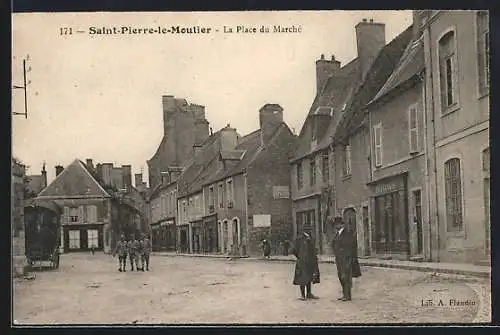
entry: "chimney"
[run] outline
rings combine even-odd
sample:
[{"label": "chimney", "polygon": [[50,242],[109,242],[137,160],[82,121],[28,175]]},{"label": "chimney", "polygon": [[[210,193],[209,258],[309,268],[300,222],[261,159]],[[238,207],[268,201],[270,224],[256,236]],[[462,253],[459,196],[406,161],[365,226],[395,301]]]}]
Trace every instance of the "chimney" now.
[{"label": "chimney", "polygon": [[111,171],[113,167],[113,164],[109,163],[103,163],[102,165],[101,163],[102,180],[105,185],[111,185]]},{"label": "chimney", "polygon": [[209,136],[209,122],[205,118],[205,107],[203,106],[192,104],[190,107],[193,112],[194,116],[195,130],[195,145],[202,144]]},{"label": "chimney", "polygon": [[231,128],[229,124],[228,123],[225,127],[220,130],[219,149],[222,151],[229,150],[234,150],[238,142],[238,136],[235,128]]},{"label": "chimney", "polygon": [[64,167],[60,165],[56,165],[58,166],[55,166],[56,174],[56,178],[64,169]]},{"label": "chimney", "polygon": [[123,188],[130,189],[130,188],[132,185],[132,180],[131,165],[122,165],[122,182]]},{"label": "chimney", "polygon": [[137,188],[143,184],[143,182],[142,173],[139,173],[134,175],[135,177],[135,187]]},{"label": "chimney", "polygon": [[43,178],[43,187],[46,187],[47,185],[47,173],[45,163],[44,161],[42,168],[41,174]]},{"label": "chimney", "polygon": [[167,133],[168,126],[174,121],[169,119],[169,113],[170,115],[176,111],[176,100],[173,95],[163,95],[162,98],[163,117],[164,129],[164,135],[168,134]]},{"label": "chimney", "polygon": [[278,104],[265,104],[259,111],[259,116],[261,135],[261,141],[264,146],[277,128],[283,121],[283,108]]},{"label": "chimney", "polygon": [[93,164],[93,160],[89,158],[87,158],[86,161],[86,165],[89,170],[93,171],[94,167]]},{"label": "chimney", "polygon": [[320,93],[328,78],[334,74],[336,70],[340,68],[341,63],[334,58],[333,54],[331,60],[326,60],[323,54],[322,54],[319,60],[316,61],[316,74],[317,90],[317,94]]},{"label": "chimney", "polygon": [[373,22],[372,18],[368,23],[367,19],[364,19],[355,26],[356,33],[357,49],[361,80],[364,80],[365,77],[380,51],[386,45],[385,34],[385,24]]}]

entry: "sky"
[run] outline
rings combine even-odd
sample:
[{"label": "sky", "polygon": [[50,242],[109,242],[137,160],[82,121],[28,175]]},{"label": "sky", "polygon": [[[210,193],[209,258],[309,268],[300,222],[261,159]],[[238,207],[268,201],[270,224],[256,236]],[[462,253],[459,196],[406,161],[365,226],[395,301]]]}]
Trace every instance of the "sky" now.
[{"label": "sky", "polygon": [[[266,103],[278,103],[284,108],[284,121],[298,134],[314,98],[316,90],[315,62],[323,53],[328,60],[332,55],[344,65],[356,57],[355,25],[364,18],[385,24],[387,44],[412,23],[411,11],[272,11],[264,12],[119,13],[17,13],[12,15],[12,85],[23,85],[23,59],[27,58],[27,88],[28,117],[13,115],[12,120],[12,154],[28,166],[28,174],[40,174],[42,163],[46,163],[49,183],[55,178],[55,165],[67,166],[74,160],[92,158],[95,163],[113,162],[116,166],[132,164],[132,173],[142,173],[147,182],[147,160],[153,156],[163,135],[162,95],[172,95],[206,107],[206,117],[214,132],[230,123],[242,136],[259,128],[258,110]],[[89,34],[90,28],[115,27],[169,27],[178,25],[185,27],[199,26],[213,29],[209,34],[171,34],[131,35]],[[263,25],[271,28],[276,25],[301,27],[301,33],[224,33],[224,26],[234,28],[241,26],[260,29]],[[12,112],[24,112],[24,94],[22,90],[12,90]],[[72,34],[61,35],[61,27],[63,32],[72,28]]]}]

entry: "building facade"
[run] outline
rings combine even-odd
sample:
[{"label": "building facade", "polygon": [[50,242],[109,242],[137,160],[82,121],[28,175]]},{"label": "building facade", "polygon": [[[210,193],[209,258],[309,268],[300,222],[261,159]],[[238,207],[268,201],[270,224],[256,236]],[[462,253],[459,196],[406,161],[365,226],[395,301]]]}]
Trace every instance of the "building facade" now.
[{"label": "building facade", "polygon": [[430,185],[432,186],[430,194],[432,210],[431,216],[434,223],[431,240],[434,260],[467,262],[486,261],[490,258],[490,187],[489,162],[490,158],[489,135],[489,86],[490,78],[489,19],[487,11],[415,11],[414,18],[423,34],[426,72],[425,85],[428,144],[432,148]]},{"label": "building facade", "polygon": [[11,179],[11,236],[12,274],[15,276],[23,275],[26,264],[25,249],[24,209],[25,177],[25,166],[16,160],[12,158]]},{"label": "building facade", "polygon": [[168,184],[160,185],[151,195],[150,205],[151,209],[151,221],[150,225],[151,233],[152,246],[155,251],[176,251],[177,231],[176,232],[177,209],[177,183],[175,181]]},{"label": "building facade", "polygon": [[[257,255],[261,253],[261,243],[263,239],[269,240],[274,251],[278,251],[280,243],[293,236],[291,212],[290,183],[290,168],[289,161],[296,147],[296,137],[283,121],[283,108],[276,104],[266,104],[259,111],[260,129],[238,139],[233,149],[221,150],[214,173],[209,173],[203,184],[203,191],[205,202],[205,214],[207,218],[211,216],[217,219],[218,247],[221,252],[233,255]],[[214,227],[214,220],[211,218],[210,224]]]}]

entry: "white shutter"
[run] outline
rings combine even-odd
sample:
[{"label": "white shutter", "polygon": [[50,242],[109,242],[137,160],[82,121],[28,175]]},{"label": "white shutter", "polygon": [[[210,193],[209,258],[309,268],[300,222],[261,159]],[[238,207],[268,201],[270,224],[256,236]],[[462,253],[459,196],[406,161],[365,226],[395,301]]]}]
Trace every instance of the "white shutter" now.
[{"label": "white shutter", "polygon": [[378,167],[382,165],[382,129],[381,124],[377,124],[379,125],[374,126],[374,132],[375,152],[375,166],[377,166]]},{"label": "white shutter", "polygon": [[78,223],[82,223],[85,222],[84,219],[84,206],[79,206],[78,209]]},{"label": "white shutter", "polygon": [[413,153],[418,151],[418,133],[417,108],[413,106],[409,110],[409,147],[410,153]]},{"label": "white shutter", "polygon": [[68,206],[64,206],[64,210],[63,221],[64,224],[69,224],[70,222],[69,223],[70,210]]}]

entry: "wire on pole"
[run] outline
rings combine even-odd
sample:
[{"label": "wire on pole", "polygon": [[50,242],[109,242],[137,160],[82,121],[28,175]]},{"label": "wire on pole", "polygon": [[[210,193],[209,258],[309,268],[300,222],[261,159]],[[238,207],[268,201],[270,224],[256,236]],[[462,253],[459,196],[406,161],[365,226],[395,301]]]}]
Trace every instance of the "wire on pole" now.
[{"label": "wire on pole", "polygon": [[[27,85],[32,82],[30,81],[27,82],[27,78],[26,61],[29,60],[29,53],[25,59],[23,59],[23,86],[15,85],[13,85],[13,89],[22,89],[24,92],[24,113],[14,112],[11,114],[16,115],[24,115],[27,120],[28,115],[28,111],[27,90]],[[28,71],[30,71],[32,67],[29,67]]]}]

